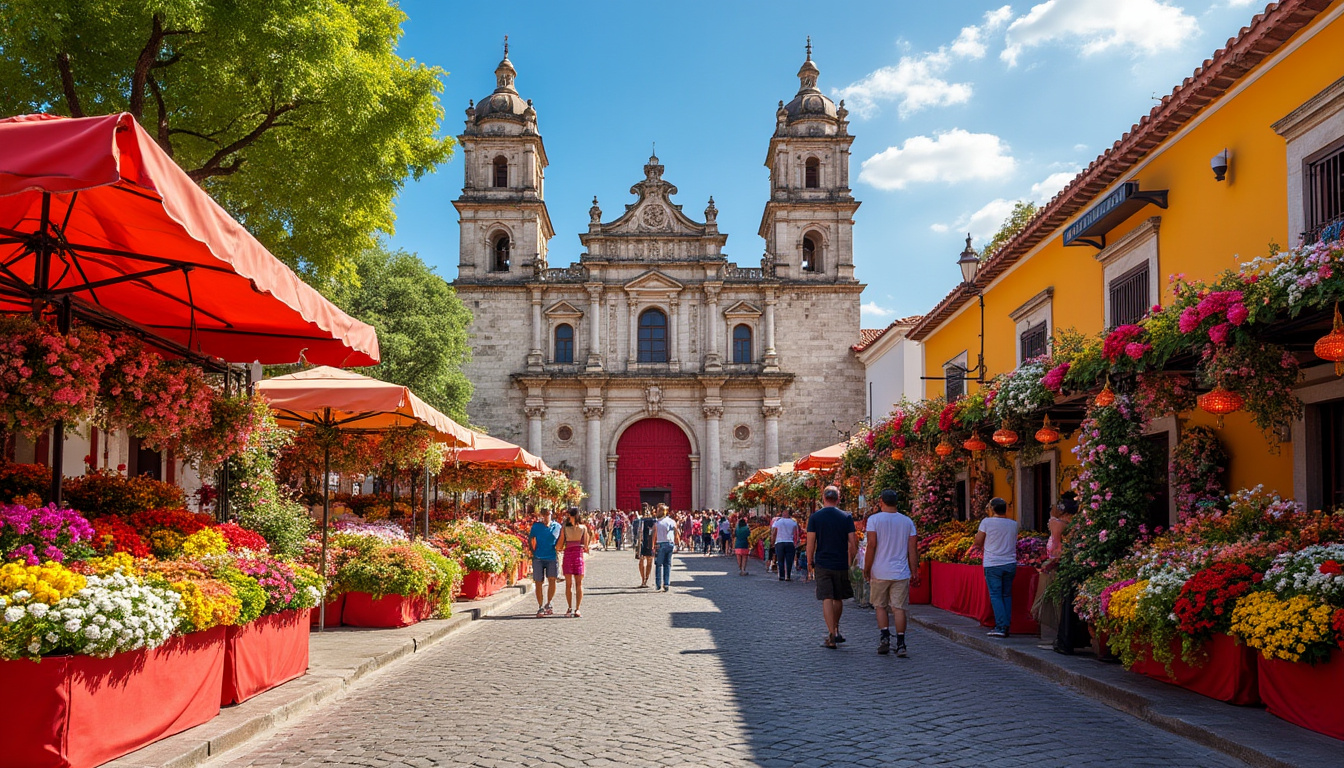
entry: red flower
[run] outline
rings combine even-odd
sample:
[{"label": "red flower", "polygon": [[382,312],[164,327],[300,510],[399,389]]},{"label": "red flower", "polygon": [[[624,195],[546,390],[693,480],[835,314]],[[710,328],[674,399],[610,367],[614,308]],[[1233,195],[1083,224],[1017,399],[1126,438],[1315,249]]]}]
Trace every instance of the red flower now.
[{"label": "red flower", "polygon": [[1334,576],[1341,574],[1344,570],[1338,562],[1332,559],[1324,561],[1319,567],[1319,571],[1321,574]]}]

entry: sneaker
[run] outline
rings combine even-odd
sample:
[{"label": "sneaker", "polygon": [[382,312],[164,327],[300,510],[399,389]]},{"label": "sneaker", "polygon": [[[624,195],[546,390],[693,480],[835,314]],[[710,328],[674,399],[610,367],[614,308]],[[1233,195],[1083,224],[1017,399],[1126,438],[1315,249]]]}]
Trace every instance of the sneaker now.
[{"label": "sneaker", "polygon": [[670,588],[668,587],[670,586],[665,585],[662,589],[663,592],[668,592]]},{"label": "sneaker", "polygon": [[907,658],[907,649],[905,643],[898,643],[895,651],[895,655],[899,658]]},{"label": "sneaker", "polygon": [[546,614],[545,608],[538,608],[536,613],[536,617],[540,618],[545,616]]},{"label": "sneaker", "polygon": [[822,647],[830,649],[837,649],[837,643],[833,635],[828,635],[822,644]]},{"label": "sneaker", "polygon": [[551,604],[547,603],[545,607],[545,615],[550,616],[554,614],[554,610]]},{"label": "sneaker", "polygon": [[890,650],[890,637],[882,637],[877,650],[878,655],[887,655]]},{"label": "sneaker", "polygon": [[1010,635],[1007,633],[997,629],[995,629],[987,632],[987,637],[1000,638],[1006,638]]}]

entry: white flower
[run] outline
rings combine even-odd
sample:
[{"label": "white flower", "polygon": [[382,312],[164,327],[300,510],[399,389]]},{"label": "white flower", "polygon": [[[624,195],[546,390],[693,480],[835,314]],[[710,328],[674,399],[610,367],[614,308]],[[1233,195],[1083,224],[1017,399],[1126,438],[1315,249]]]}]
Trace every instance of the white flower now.
[{"label": "white flower", "polygon": [[101,638],[102,632],[100,628],[94,624],[84,629],[84,633],[87,638],[95,641]]},{"label": "white flower", "polygon": [[73,633],[78,632],[82,626],[82,623],[77,619],[68,619],[64,625],[64,629],[66,632]]},{"label": "white flower", "polygon": [[32,603],[27,608],[29,614],[36,618],[41,618],[46,615],[50,607],[43,603]]},{"label": "white flower", "polygon": [[14,606],[6,609],[4,613],[4,620],[8,623],[13,623],[18,621],[26,615],[26,611],[22,607]]},{"label": "white flower", "polygon": [[31,597],[31,593],[26,590],[18,590],[13,595],[16,601],[22,602],[26,600]]}]

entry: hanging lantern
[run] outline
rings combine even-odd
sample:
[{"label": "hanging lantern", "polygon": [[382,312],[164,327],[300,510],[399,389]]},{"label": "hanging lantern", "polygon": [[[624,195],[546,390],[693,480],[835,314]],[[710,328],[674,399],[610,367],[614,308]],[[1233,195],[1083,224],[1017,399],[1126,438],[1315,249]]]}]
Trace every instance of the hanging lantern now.
[{"label": "hanging lantern", "polygon": [[1035,434],[1035,439],[1039,442],[1048,445],[1059,441],[1061,436],[1058,430],[1053,427],[1047,414],[1044,420],[1043,426]]},{"label": "hanging lantern", "polygon": [[1015,444],[1019,440],[1019,435],[1014,431],[1008,428],[1006,420],[1001,427],[993,433],[992,440],[997,444],[1005,448]]},{"label": "hanging lantern", "polygon": [[1223,415],[1241,410],[1244,405],[1244,399],[1238,394],[1216,386],[1212,391],[1201,395],[1197,398],[1198,406],[1203,410],[1218,417],[1218,428],[1223,428]]},{"label": "hanging lantern", "polygon": [[945,458],[951,455],[955,450],[953,446],[944,439],[944,440],[937,445],[934,452],[939,456]]},{"label": "hanging lantern", "polygon": [[963,448],[972,452],[979,452],[984,450],[989,446],[979,437],[978,433],[973,433],[972,437],[963,443]]},{"label": "hanging lantern", "polygon": [[1335,308],[1332,332],[1315,342],[1314,352],[1318,358],[1334,363],[1335,376],[1344,376],[1344,322],[1341,318],[1338,302]]},{"label": "hanging lantern", "polygon": [[1111,388],[1109,378],[1109,376],[1102,391],[1098,393],[1094,400],[1094,404],[1098,407],[1108,407],[1114,404],[1116,400],[1116,396]]},{"label": "hanging lantern", "polygon": [[890,453],[890,458],[894,461],[900,461],[904,459],[904,452],[902,448],[898,447],[893,449]]}]

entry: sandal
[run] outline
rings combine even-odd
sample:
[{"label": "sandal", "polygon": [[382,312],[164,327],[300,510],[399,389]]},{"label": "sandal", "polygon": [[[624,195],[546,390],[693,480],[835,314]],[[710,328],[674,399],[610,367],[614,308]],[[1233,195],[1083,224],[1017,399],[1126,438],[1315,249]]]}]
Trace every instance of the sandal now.
[{"label": "sandal", "polygon": [[573,618],[581,618],[581,614],[580,611],[576,610],[573,613]]},{"label": "sandal", "polygon": [[825,640],[822,644],[822,647],[830,649],[837,649],[838,646],[833,636],[828,634]]}]

